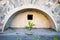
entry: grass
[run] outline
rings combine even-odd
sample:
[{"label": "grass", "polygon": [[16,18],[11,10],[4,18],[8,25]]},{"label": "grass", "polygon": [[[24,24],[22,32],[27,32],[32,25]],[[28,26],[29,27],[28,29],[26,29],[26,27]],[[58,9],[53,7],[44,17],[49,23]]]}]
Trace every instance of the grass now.
[{"label": "grass", "polygon": [[31,30],[33,27],[34,26],[36,25],[34,23],[29,21],[27,26],[26,27],[27,30]]}]

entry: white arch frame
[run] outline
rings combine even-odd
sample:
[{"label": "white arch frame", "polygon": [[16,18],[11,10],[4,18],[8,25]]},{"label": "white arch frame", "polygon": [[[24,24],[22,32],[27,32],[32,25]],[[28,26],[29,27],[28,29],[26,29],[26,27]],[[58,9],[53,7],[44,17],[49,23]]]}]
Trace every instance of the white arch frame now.
[{"label": "white arch frame", "polygon": [[15,8],[12,10],[8,12],[8,15],[7,13],[5,20],[4,18],[5,21],[3,26],[2,31],[3,32],[6,24],[8,20],[11,16],[12,15],[19,11],[23,9],[25,9],[28,8],[26,9],[30,8],[37,9],[42,11],[48,14],[51,18],[54,23],[55,27],[52,28],[55,29],[57,32],[57,26],[55,21],[52,15],[51,10],[46,8],[42,6],[40,7],[32,5],[26,6],[28,5],[23,5],[25,6]]}]

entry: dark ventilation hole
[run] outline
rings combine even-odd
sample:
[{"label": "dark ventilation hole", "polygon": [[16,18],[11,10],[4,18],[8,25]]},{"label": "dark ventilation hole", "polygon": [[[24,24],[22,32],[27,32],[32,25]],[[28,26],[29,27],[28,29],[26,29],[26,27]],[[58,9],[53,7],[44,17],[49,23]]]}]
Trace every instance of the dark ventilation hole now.
[{"label": "dark ventilation hole", "polygon": [[33,20],[33,15],[32,14],[28,14],[27,17],[28,20]]}]

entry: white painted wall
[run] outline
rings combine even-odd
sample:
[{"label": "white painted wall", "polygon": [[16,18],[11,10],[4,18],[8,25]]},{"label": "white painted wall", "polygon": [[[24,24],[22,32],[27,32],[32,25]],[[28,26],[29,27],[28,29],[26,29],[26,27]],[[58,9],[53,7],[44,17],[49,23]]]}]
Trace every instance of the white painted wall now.
[{"label": "white painted wall", "polygon": [[[11,27],[16,28],[25,28],[28,24],[29,21],[33,22],[33,23],[36,25],[32,27],[35,28],[51,28],[51,24],[48,18],[40,12],[32,11],[26,11],[28,12],[24,12],[19,14],[14,18],[12,22]],[[28,14],[32,14],[33,16],[33,20],[28,20],[27,21],[27,16]]]}]

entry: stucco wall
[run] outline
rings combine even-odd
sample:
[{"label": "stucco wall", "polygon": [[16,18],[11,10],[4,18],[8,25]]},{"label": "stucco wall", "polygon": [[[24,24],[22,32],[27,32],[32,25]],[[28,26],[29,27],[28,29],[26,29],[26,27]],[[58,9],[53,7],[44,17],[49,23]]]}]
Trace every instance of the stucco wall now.
[{"label": "stucco wall", "polygon": [[[36,25],[32,27],[35,28],[51,28],[51,25],[50,20],[45,16],[47,15],[45,15],[41,12],[37,12],[33,10],[34,11],[30,10],[32,11],[27,11],[19,14],[17,15],[16,16],[13,20],[11,24],[11,27],[18,28],[25,28],[28,24],[29,21],[34,23]],[[28,20],[27,18],[28,14],[33,15],[33,19],[32,20]]]}]

